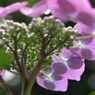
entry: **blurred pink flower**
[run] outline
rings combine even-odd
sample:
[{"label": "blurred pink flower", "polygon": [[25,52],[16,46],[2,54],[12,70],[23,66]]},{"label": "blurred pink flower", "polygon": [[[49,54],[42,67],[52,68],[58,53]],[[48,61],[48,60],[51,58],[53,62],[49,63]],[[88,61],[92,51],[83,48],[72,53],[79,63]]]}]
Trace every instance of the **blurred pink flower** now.
[{"label": "blurred pink flower", "polygon": [[6,7],[0,7],[0,18],[4,17],[9,14],[19,10],[21,8],[27,5],[27,2],[20,2],[22,3],[18,2],[13,4],[12,4]]},{"label": "blurred pink flower", "polygon": [[64,21],[70,19],[75,22],[81,22],[89,26],[90,24],[90,27],[93,23],[94,21],[95,23],[95,16],[94,7],[93,9],[89,1],[90,0],[42,0],[40,1],[32,7],[31,8],[25,7],[20,10],[21,12],[22,13],[27,16],[31,17],[36,16],[38,16],[44,13],[45,11],[50,10],[53,15],[58,18]]},{"label": "blurred pink flower", "polygon": [[[74,41],[74,47],[77,47],[75,48],[71,48],[70,50],[75,54],[79,56],[84,59],[91,60],[95,60],[95,37],[91,37],[89,38],[83,39],[78,41]],[[88,27],[83,24],[78,23],[78,25],[77,23],[74,27],[77,31],[78,29],[78,31],[81,35],[82,37],[89,36],[93,34],[94,36],[95,32],[95,24],[90,27]]]}]

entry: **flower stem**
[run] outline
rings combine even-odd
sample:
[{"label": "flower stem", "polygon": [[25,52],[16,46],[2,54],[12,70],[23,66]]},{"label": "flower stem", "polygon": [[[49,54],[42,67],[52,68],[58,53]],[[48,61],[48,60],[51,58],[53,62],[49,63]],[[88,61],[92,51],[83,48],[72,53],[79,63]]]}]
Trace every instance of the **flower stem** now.
[{"label": "flower stem", "polygon": [[24,88],[24,91],[22,95],[31,95],[31,91],[36,79],[36,77],[41,68],[42,65],[46,57],[47,56],[45,56],[41,58],[32,70],[30,74],[30,78],[29,76],[27,83],[27,86],[25,88],[25,82],[23,80],[24,84],[23,86],[24,86],[23,90]]},{"label": "flower stem", "polygon": [[5,18],[2,18],[2,22],[7,26],[7,24]]},{"label": "flower stem", "polygon": [[76,38],[76,40],[81,40],[90,38],[95,37],[95,34],[93,34],[91,35],[79,37]]}]

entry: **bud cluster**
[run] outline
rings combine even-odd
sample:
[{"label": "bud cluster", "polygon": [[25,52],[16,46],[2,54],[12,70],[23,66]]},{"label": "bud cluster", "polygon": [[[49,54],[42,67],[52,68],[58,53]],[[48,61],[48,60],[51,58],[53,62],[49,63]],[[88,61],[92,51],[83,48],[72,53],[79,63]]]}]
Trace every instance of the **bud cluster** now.
[{"label": "bud cluster", "polygon": [[[31,22],[28,26],[24,23],[20,23],[12,21],[13,20],[6,20],[6,25],[2,24],[0,26],[0,32],[2,32],[2,37],[1,37],[3,41],[6,46],[6,51],[12,54],[12,50],[13,51],[17,50],[18,56],[19,54],[20,61],[23,60],[23,63],[27,65],[30,68],[34,66],[37,62],[40,57],[43,53],[43,48],[47,54],[51,49],[55,48],[54,52],[52,53],[57,53],[63,47],[69,48],[73,46],[73,41],[75,38],[75,37],[79,35],[76,30],[71,27],[65,27],[63,22],[61,20],[57,19],[56,19],[52,16],[49,17],[45,17],[43,18],[37,17],[39,18],[33,18]],[[48,67],[48,64],[49,66],[52,60],[49,56],[46,60],[46,62],[45,66],[43,64],[43,68],[44,67]],[[45,44],[44,45],[44,46],[41,45]],[[58,48],[59,47],[61,48]]]}]

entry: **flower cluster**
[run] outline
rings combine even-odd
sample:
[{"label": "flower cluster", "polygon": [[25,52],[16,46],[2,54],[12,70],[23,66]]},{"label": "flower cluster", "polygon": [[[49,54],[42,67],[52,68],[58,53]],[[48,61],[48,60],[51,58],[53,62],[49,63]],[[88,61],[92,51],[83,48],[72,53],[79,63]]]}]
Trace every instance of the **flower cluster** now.
[{"label": "flower cluster", "polygon": [[[84,32],[84,26],[82,29],[82,24],[76,24],[74,27],[74,29],[77,29],[81,36],[82,37],[76,38],[78,39],[73,42],[73,47],[72,47],[69,49],[63,48],[59,54],[58,56],[54,55],[53,54],[52,60],[53,58],[53,62],[51,66],[52,70],[49,74],[49,78],[46,77],[46,74],[48,77],[48,73],[44,73],[43,75],[43,73],[38,75],[37,80],[38,84],[43,87],[49,90],[58,91],[66,91],[67,89],[68,83],[68,79],[73,80],[79,81],[81,76],[83,73],[85,69],[84,59],[85,61],[85,59],[90,60],[95,60],[95,51],[94,53],[95,45],[95,40],[94,36],[95,36],[94,32],[89,34],[87,31]],[[58,78],[56,81],[55,75],[59,76],[58,77]],[[86,28],[85,26],[85,30],[88,30]],[[55,84],[59,83],[58,84],[58,85]],[[78,40],[79,39],[81,40]],[[62,78],[59,78],[60,77]]]},{"label": "flower cluster", "polygon": [[89,1],[90,0],[83,0],[85,1],[81,0],[76,0],[78,1],[74,0],[64,0],[66,1],[62,0],[42,0],[40,1],[31,8],[25,7],[20,9],[21,13],[22,13],[27,16],[34,17],[34,16],[38,16],[44,13],[45,11],[50,10],[51,13],[56,17],[64,21],[68,20],[69,19],[77,23],[78,22],[80,22],[90,26],[92,26],[92,25],[95,21],[95,11],[92,7]]},{"label": "flower cluster", "polygon": [[50,11],[53,16],[58,18],[64,21],[69,20],[73,21],[73,22],[77,23],[74,27],[74,29],[78,30],[78,32],[82,37],[77,38],[73,43],[75,45],[69,49],[63,48],[59,54],[59,56],[53,55],[52,60],[53,58],[53,62],[50,69],[48,70],[41,70],[41,71],[38,75],[37,79],[37,83],[41,86],[47,89],[55,91],[67,91],[68,79],[75,80],[79,81],[81,76],[83,73],[85,69],[84,59],[91,60],[95,60],[95,51],[94,53],[95,45],[95,37],[94,39],[95,33],[95,11],[93,7],[91,5],[89,1],[90,0],[41,0],[31,8],[25,7],[21,9],[20,8],[20,12],[27,16],[31,17],[35,17],[45,13],[45,11],[50,10]]},{"label": "flower cluster", "polygon": [[[44,20],[40,18],[34,18],[28,27],[24,24],[15,23],[8,21],[6,23],[12,26],[13,24],[13,27],[10,27],[10,30],[15,27],[16,31],[15,32],[11,32],[13,39],[10,38],[10,32],[9,30],[6,30],[5,38],[7,34],[7,39],[9,36],[10,40],[2,38],[9,43],[11,47],[13,43],[13,45],[14,46],[10,48],[13,52],[14,56],[16,53],[16,57],[14,59],[18,60],[17,61],[13,63],[17,63],[18,67],[17,69],[19,72],[20,70],[22,75],[26,80],[29,79],[28,85],[29,87],[29,83],[32,79],[34,83],[33,77],[34,79],[37,74],[37,83],[44,88],[54,91],[66,91],[68,87],[68,80],[73,80],[80,81],[82,75],[85,69],[84,59],[91,60],[95,60],[95,50],[94,52],[95,46],[95,10],[91,5],[89,0],[41,0],[31,8],[27,7],[26,8],[27,2],[18,3],[20,2],[18,2],[13,4],[6,7],[0,7],[0,18],[4,17],[7,15],[16,11],[20,11],[23,14],[30,17],[36,17],[43,14],[48,10],[50,10],[51,14],[58,19],[55,22],[54,18],[44,18]],[[36,51],[40,53],[39,54],[43,59],[39,61],[37,60],[33,63],[37,62],[39,63],[37,65],[33,64],[34,68],[28,72],[23,70],[26,64],[22,65],[22,63],[26,63],[29,64],[29,61],[33,61],[31,57],[32,56],[34,57],[33,53],[35,48],[39,49]],[[52,52],[55,53],[58,46],[60,46],[60,42],[61,44],[65,43],[61,51],[58,55],[54,54],[52,56],[53,63],[51,65],[49,69],[45,69],[43,64],[42,64],[47,56],[51,54]],[[30,47],[28,49],[26,54],[27,56],[29,52],[29,56],[26,59],[31,58],[27,61],[28,60],[23,60],[25,53],[27,47],[25,47],[25,51],[23,51],[22,45],[23,47],[28,43],[26,36],[28,37]],[[63,21],[67,21],[70,20],[76,24],[73,28],[71,27],[65,28],[65,25],[61,22]],[[0,70],[0,76],[3,76],[5,72],[3,69],[1,72]],[[16,48],[17,43],[19,44],[18,47],[20,51],[18,51],[17,46]],[[41,59],[37,55],[35,59]],[[27,73],[29,76],[26,78],[27,75],[23,75]],[[28,36],[26,32],[30,32]],[[43,66],[44,69],[39,69]],[[59,43],[57,47],[56,42]],[[11,40],[13,40],[14,38],[14,42],[10,41]],[[0,31],[2,31],[3,33],[2,27]],[[14,47],[15,46],[15,52],[14,51]],[[22,52],[22,56],[20,57],[20,56]],[[24,45],[25,40],[26,44]],[[14,44],[16,41],[16,45],[15,45]],[[36,71],[35,67],[36,68],[38,69]],[[22,60],[18,59],[22,58]],[[25,33],[25,36],[21,36],[24,35]],[[80,36],[76,35],[79,34]],[[54,22],[53,23],[53,24],[50,23]],[[39,65],[40,62],[41,65]],[[6,25],[5,28],[7,27]],[[22,32],[20,31],[23,30]],[[34,43],[31,42],[33,41]],[[41,46],[43,47],[38,47]]]}]

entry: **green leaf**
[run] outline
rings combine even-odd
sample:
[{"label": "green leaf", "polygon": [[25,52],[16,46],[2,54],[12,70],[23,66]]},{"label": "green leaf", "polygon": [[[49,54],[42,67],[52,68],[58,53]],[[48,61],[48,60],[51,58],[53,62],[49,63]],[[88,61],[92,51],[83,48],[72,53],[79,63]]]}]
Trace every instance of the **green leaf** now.
[{"label": "green leaf", "polygon": [[5,70],[10,70],[10,66],[9,65],[11,62],[11,55],[2,50],[0,50],[0,70],[7,69]]},{"label": "green leaf", "polygon": [[90,95],[95,95],[95,91],[94,91],[89,94]]}]

